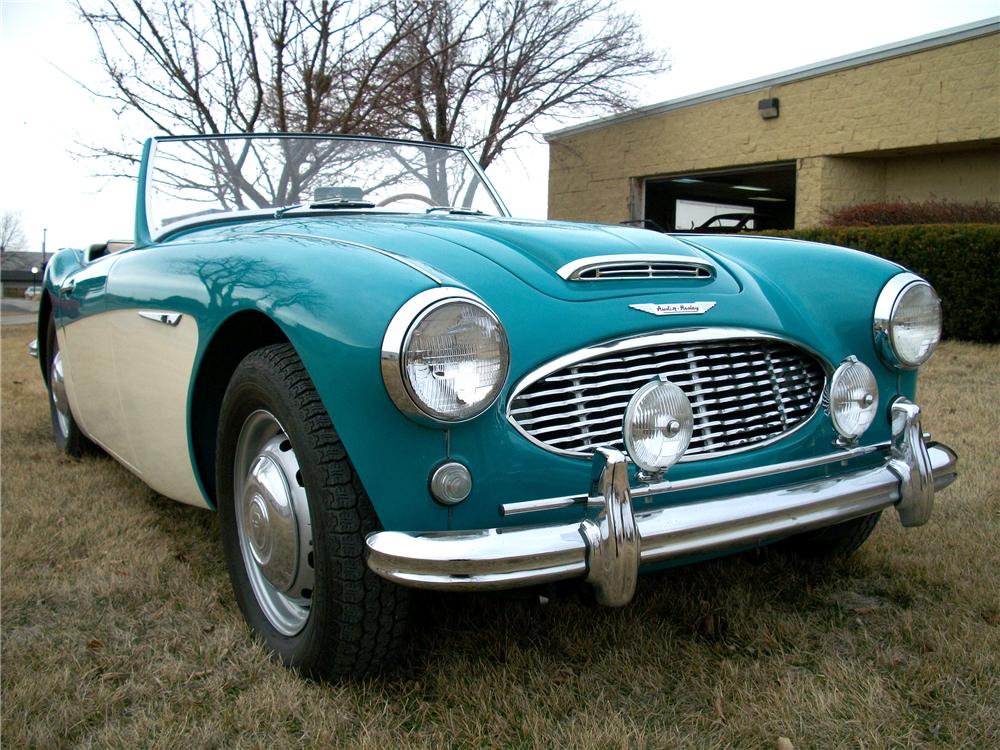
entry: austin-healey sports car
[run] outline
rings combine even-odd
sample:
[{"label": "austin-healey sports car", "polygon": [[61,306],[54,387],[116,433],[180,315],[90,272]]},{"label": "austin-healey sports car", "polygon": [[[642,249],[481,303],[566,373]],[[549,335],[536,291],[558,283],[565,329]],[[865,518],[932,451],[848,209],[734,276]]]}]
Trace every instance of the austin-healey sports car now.
[{"label": "austin-healey sports car", "polygon": [[808,554],[847,554],[864,542],[885,509],[894,507],[904,527],[928,522],[935,493],[956,477],[956,454],[923,434],[915,395],[918,370],[941,338],[941,303],[928,282],[890,262],[861,252],[787,239],[713,234],[662,234],[638,228],[514,219],[467,149],[389,139],[277,134],[152,138],[144,147],[138,183],[134,239],[55,254],[46,271],[35,349],[48,390],[55,441],[70,455],[96,444],[163,496],[218,511],[223,548],[238,605],[253,631],[283,663],[329,679],[373,672],[401,645],[412,590],[476,591],[526,587],[576,578],[600,605],[623,606],[633,598],[638,573],[777,543]]}]

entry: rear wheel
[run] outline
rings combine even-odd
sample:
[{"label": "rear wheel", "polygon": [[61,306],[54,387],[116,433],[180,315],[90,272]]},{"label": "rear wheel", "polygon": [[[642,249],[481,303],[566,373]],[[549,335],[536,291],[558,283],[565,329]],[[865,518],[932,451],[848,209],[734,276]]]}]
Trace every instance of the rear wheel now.
[{"label": "rear wheel", "polygon": [[379,670],[402,642],[407,616],[408,592],[370,572],[364,560],[364,536],[379,528],[378,519],[303,365],[289,344],[265,347],[245,357],[227,388],[221,411],[217,455],[217,494],[224,549],[237,601],[247,622],[282,662],[315,677],[331,679],[360,676]]},{"label": "rear wheel", "polygon": [[814,559],[819,558],[846,557],[858,549],[868,538],[880,519],[881,511],[834,525],[796,535],[778,543],[780,547],[802,557]]},{"label": "rear wheel", "polygon": [[70,456],[79,457],[94,445],[82,433],[73,416],[68,400],[65,381],[63,359],[59,349],[54,316],[49,318],[47,330],[48,374],[48,384],[50,412],[54,439],[58,447]]}]

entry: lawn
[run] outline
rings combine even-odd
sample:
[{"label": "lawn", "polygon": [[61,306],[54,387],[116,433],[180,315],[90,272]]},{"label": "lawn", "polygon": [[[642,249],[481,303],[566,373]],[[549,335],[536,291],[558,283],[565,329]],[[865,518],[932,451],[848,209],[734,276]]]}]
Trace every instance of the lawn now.
[{"label": "lawn", "polygon": [[535,597],[426,595],[419,604],[408,657],[382,680],[330,685],[305,681],[272,662],[245,629],[229,588],[214,514],[175,503],[156,494],[114,461],[97,455],[76,461],[60,455],[51,442],[47,401],[36,362],[25,355],[32,328],[7,326],[2,330],[2,536],[0,540],[2,644],[2,747],[108,747],[448,747],[776,747],[784,737],[796,748],[999,747],[1000,734],[1000,348],[946,342],[927,367],[919,390],[927,429],[959,452],[960,479],[940,495],[930,525],[905,531],[888,511],[867,544],[851,560],[817,565],[778,554],[748,554],[642,577],[634,603],[621,610],[596,609],[569,586],[542,603]]}]

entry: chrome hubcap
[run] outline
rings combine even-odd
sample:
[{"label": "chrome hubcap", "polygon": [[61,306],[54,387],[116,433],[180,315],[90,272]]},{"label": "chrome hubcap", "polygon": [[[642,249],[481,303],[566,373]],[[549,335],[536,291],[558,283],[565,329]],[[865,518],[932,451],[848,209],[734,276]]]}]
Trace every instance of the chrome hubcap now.
[{"label": "chrome hubcap", "polygon": [[61,353],[57,349],[52,360],[49,380],[51,397],[55,410],[57,425],[63,437],[69,434],[69,411],[68,400],[66,392]]},{"label": "chrome hubcap", "polygon": [[241,552],[255,597],[270,624],[283,635],[291,636],[302,630],[308,617],[315,576],[313,567],[311,526],[308,503],[297,459],[285,432],[273,415],[262,410],[250,415],[244,424],[237,443],[234,471],[236,516]]}]

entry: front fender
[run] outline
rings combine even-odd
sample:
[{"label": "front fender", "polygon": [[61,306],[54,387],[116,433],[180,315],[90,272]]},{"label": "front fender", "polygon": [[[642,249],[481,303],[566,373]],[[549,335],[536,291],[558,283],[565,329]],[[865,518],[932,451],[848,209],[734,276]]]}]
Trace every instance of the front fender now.
[{"label": "front fender", "polygon": [[[432,501],[423,486],[406,498],[399,478],[420,475],[444,454],[446,439],[444,431],[419,426],[402,415],[391,403],[380,378],[380,356],[383,334],[393,314],[410,297],[437,284],[431,277],[391,257],[355,246],[306,239],[266,238],[200,239],[194,236],[121,254],[108,285],[107,309],[153,309],[189,315],[198,323],[198,345],[189,371],[188,424],[190,424],[195,382],[210,344],[228,320],[243,312],[256,311],[271,319],[298,352],[384,524],[396,528],[418,528],[447,523],[447,512]],[[191,466],[197,466],[190,429]]]}]

